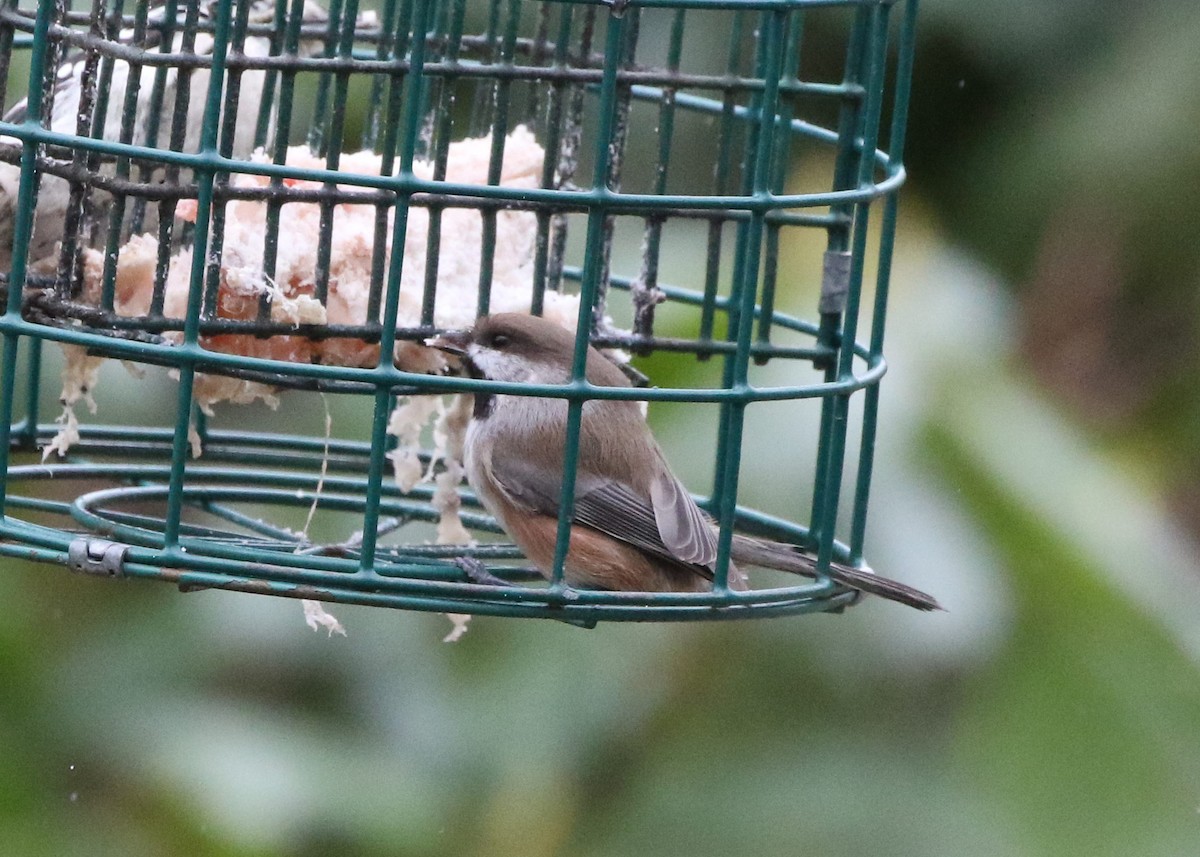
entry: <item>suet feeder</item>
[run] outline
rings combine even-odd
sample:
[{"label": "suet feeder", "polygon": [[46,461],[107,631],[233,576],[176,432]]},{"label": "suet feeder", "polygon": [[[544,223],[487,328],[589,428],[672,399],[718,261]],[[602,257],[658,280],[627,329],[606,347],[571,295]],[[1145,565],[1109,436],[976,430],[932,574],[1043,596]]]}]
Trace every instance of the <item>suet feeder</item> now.
[{"label": "suet feeder", "polygon": [[[561,618],[574,622],[760,617],[840,609],[856,597],[826,577],[731,592],[720,569],[712,593],[652,594],[579,591],[532,575],[459,479],[451,439],[454,408],[419,397],[486,390],[489,382],[426,372],[422,340],[499,308],[554,315],[600,347],[654,359],[655,374],[700,382],[631,388],[618,395],[712,410],[710,483],[698,499],[723,527],[808,546],[820,562],[863,563],[889,275],[918,0],[385,0],[367,10],[355,0],[200,0],[0,1],[0,90],[9,92],[0,131],[6,250],[0,323],[0,555],[63,565],[79,572],[330,601],[468,614]],[[810,481],[789,489],[808,498],[788,520],[737,504],[746,409],[781,400],[805,400],[820,417]],[[122,385],[94,388],[101,360],[121,361],[142,379],[124,384],[156,398],[113,425],[77,411],[93,396],[106,416],[118,410]],[[272,431],[221,428],[221,420],[256,398],[278,406]],[[311,430],[299,416],[325,413],[360,412],[358,439]],[[472,556],[518,587],[472,583],[456,559]],[[610,394],[579,382],[537,392],[578,402]],[[343,530],[309,536],[312,514]],[[811,296],[804,312],[783,312],[798,291]],[[787,252],[798,241],[818,248],[808,256]],[[47,354],[65,352],[61,377]],[[420,420],[442,412],[435,431]]]}]

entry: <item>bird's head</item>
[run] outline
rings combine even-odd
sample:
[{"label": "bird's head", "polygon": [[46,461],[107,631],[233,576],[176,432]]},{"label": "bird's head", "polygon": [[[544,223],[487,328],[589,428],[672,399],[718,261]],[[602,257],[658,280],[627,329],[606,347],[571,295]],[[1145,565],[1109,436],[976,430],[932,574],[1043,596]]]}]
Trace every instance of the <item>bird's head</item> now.
[{"label": "bird's head", "polygon": [[[459,357],[472,377],[496,381],[545,384],[560,384],[569,381],[574,352],[575,335],[558,324],[539,317],[517,313],[500,313],[480,319],[472,329],[446,332],[426,341],[427,345]],[[587,372],[590,382],[605,386],[628,386],[628,382],[617,368],[594,350],[589,350]]]}]

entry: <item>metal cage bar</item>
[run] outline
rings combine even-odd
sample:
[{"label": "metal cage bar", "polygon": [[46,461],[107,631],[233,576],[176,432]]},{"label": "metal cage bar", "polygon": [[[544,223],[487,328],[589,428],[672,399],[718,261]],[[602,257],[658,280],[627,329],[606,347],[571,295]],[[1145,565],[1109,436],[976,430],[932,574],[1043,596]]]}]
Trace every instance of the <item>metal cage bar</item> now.
[{"label": "metal cage bar", "polygon": [[[10,52],[29,50],[30,84],[0,120],[0,165],[18,181],[0,320],[0,552],[92,571],[289,596],[419,609],[593,621],[718,619],[841,609],[854,597],[827,579],[741,593],[728,585],[734,529],[812,548],[821,564],[863,562],[888,296],[917,0],[489,0],[485,9],[460,0],[386,0],[372,16],[355,0],[171,0],[96,0],[35,4],[0,0],[0,82],[11,78]],[[472,584],[452,562],[456,548],[424,545],[415,528],[437,520],[429,485],[404,493],[388,478],[389,419],[401,395],[473,393],[560,397],[568,403],[562,496],[572,498],[585,403],[609,399],[718,405],[712,487],[700,500],[720,525],[714,587],[707,593],[638,594],[574,590],[562,576],[574,510],[560,509],[553,576],[539,587],[512,546],[486,542],[463,549],[521,587]],[[528,225],[528,309],[541,314],[570,297],[578,330],[571,380],[561,385],[508,384],[423,374],[395,364],[396,346],[434,334],[445,309],[446,253],[463,223],[478,223],[473,311],[485,315],[503,297],[496,245],[512,217]],[[329,324],[276,318],[273,292],[255,292],[248,315],[227,312],[230,239],[240,205],[262,205],[262,247],[248,265],[273,286],[285,276],[289,215],[313,206],[319,218],[309,298],[327,309],[338,286],[333,270],[340,212],[364,206],[371,212],[365,295],[359,316]],[[39,421],[44,342],[178,373],[171,418],[158,425],[81,426],[68,460],[35,467],[23,459],[59,430]],[[757,402],[808,400],[821,414],[807,525],[764,516],[738,503],[746,415]],[[336,392],[369,408],[369,431],[358,441],[230,431],[206,419],[200,385],[209,377],[261,384],[297,397]],[[652,387],[593,387],[583,373],[588,343],[695,365],[699,381]],[[374,356],[358,365],[284,360],[221,343],[267,343],[278,337],[309,343],[361,343]],[[279,521],[307,506],[360,522],[362,538],[328,554]],[[130,241],[144,234],[154,239],[152,286],[145,313],[126,312],[121,283]],[[509,133],[524,124],[544,152],[526,185],[505,181]],[[488,134],[480,177],[465,181],[452,170],[454,136]],[[792,270],[782,262],[790,236],[817,231],[827,250],[813,271]],[[821,287],[810,313],[784,312],[779,296],[805,282]],[[463,523],[492,539],[498,530],[465,488]],[[70,502],[38,495],[49,473],[80,490]],[[798,370],[787,384],[762,384],[758,367],[781,362]],[[819,166],[825,185],[788,188],[799,163]],[[699,55],[691,40],[704,31],[724,36],[720,57]],[[373,152],[379,166],[363,172],[345,147],[352,138]],[[871,229],[879,235],[877,276],[864,283]],[[305,133],[315,165],[295,162],[293,140]],[[835,33],[841,76],[822,77]],[[851,439],[847,415],[861,397],[862,433]],[[278,521],[247,513],[250,501],[280,511]],[[870,307],[869,342],[856,341],[862,311]],[[44,256],[46,230],[57,223],[53,254]],[[839,500],[849,488],[852,512],[841,522]],[[120,560],[108,559],[99,540],[116,541]],[[632,321],[626,333],[608,319],[622,312]],[[188,459],[198,437],[206,458]],[[421,468],[441,467],[426,449]]]}]

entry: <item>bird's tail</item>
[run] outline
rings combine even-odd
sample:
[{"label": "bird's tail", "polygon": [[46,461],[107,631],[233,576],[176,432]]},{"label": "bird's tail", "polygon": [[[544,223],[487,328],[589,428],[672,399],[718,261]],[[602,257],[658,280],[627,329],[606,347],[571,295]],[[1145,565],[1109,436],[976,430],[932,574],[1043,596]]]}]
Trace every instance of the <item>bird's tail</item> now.
[{"label": "bird's tail", "polygon": [[[814,578],[818,577],[815,558],[795,546],[767,542],[735,534],[732,547],[732,558],[738,563],[779,570]],[[943,609],[935,598],[919,590],[869,571],[831,562],[829,573],[831,579],[845,587],[908,605],[917,609],[927,611]]]}]

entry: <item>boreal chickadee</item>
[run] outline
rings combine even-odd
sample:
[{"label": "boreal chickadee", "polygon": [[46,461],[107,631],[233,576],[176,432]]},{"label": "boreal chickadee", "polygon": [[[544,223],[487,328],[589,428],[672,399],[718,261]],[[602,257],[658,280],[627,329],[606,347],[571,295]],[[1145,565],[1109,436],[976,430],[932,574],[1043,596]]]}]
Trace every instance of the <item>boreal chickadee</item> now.
[{"label": "boreal chickadee", "polygon": [[[635,400],[589,400],[583,404],[570,542],[564,565],[564,579],[573,587],[621,591],[672,592],[705,591],[711,588],[717,554],[717,528],[671,471]],[[467,479],[483,504],[539,571],[548,577],[552,572],[561,499],[568,405],[565,399],[477,393],[463,451]],[[471,377],[504,382],[563,384],[570,380],[575,336],[557,324],[531,315],[504,313],[480,319],[471,330],[447,332],[428,340],[426,344],[459,357]],[[795,546],[734,535],[728,580],[731,588],[745,588],[745,579],[738,565],[764,567],[817,578],[816,559]],[[926,610],[941,609],[936,600],[923,592],[865,570],[832,563],[828,576],[843,586]],[[586,381],[596,386],[627,387],[631,383],[615,364],[590,347],[586,359]]]}]

